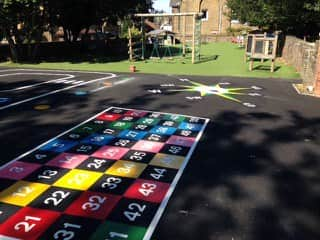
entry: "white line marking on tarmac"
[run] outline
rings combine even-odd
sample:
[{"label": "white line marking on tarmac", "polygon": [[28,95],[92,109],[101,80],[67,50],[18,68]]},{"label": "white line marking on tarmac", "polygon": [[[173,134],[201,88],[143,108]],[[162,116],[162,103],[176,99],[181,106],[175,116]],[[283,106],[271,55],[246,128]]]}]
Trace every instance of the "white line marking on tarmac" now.
[{"label": "white line marking on tarmac", "polygon": [[[76,87],[82,86],[96,82],[106,80],[113,78],[114,78],[118,75],[111,73],[98,73],[96,74],[104,75],[108,74],[109,75],[108,77],[104,77],[80,83],[76,85],[72,85],[67,87],[56,90],[46,93],[30,98],[26,99],[7,105],[0,107],[0,110],[3,110],[17,105],[31,101],[44,97],[72,89]],[[69,72],[90,73],[97,73],[95,72],[89,72],[71,71],[66,71]],[[26,71],[23,69],[18,69],[20,70],[15,70],[18,71]],[[29,71],[33,71],[31,70],[26,70]],[[42,70],[38,70],[36,71],[40,71]]]}]

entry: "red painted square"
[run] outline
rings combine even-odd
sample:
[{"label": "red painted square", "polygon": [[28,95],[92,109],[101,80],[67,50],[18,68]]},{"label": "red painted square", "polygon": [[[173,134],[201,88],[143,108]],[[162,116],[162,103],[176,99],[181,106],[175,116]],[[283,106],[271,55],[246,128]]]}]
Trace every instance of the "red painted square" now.
[{"label": "red painted square", "polygon": [[142,117],[146,115],[148,113],[146,112],[134,110],[129,110],[131,111],[127,111],[124,115],[126,116],[137,117]]},{"label": "red painted square", "polygon": [[52,166],[56,166],[58,167],[72,169],[76,167],[82,163],[84,161],[90,157],[88,155],[78,154],[66,153],[62,153],[55,158],[48,162],[46,165]]},{"label": "red painted square", "polygon": [[111,113],[105,112],[107,113],[104,113],[98,116],[97,118],[98,120],[107,121],[114,121],[118,119],[123,115],[119,114]]},{"label": "red painted square", "polygon": [[158,142],[148,141],[144,140],[140,140],[131,148],[134,150],[145,151],[150,152],[157,153],[161,150],[164,145],[164,143]]},{"label": "red painted square", "polygon": [[31,163],[29,163],[16,161],[12,163],[11,163],[1,170],[0,171],[0,176],[3,178],[13,179],[16,180],[20,180],[27,176],[34,171],[38,169],[42,165]]},{"label": "red painted square", "polygon": [[128,148],[117,147],[111,146],[105,146],[101,148],[93,154],[92,155],[93,157],[109,159],[113,160],[117,160],[121,159],[121,157],[125,155],[129,150]]},{"label": "red painted square", "polygon": [[159,203],[162,201],[170,186],[170,184],[154,181],[139,179],[137,179],[126,192],[123,197],[138,199],[155,203]]},{"label": "red painted square", "polygon": [[121,198],[121,196],[92,192],[87,191],[87,192],[82,193],[82,195],[75,201],[71,204],[65,212],[66,213],[72,215],[87,217],[102,220],[106,219],[108,215],[109,215],[111,211]]},{"label": "red painted square", "polygon": [[0,234],[20,239],[28,240],[32,240],[36,239],[48,228],[52,225],[54,221],[60,217],[60,213],[52,211],[47,210],[43,210],[27,207],[20,210],[0,226]]},{"label": "red painted square", "polygon": [[189,137],[176,136],[172,136],[168,139],[167,144],[169,144],[183,146],[187,147],[191,147],[195,141],[195,138]]}]

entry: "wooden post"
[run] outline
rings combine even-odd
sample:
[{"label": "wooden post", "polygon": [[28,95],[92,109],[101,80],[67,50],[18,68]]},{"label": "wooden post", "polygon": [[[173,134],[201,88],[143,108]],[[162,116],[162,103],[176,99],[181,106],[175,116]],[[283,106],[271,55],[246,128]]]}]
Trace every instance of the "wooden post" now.
[{"label": "wooden post", "polygon": [[193,32],[192,39],[192,64],[196,63],[195,62],[195,39],[196,23],[196,15],[193,15],[193,29],[192,34]]},{"label": "wooden post", "polygon": [[182,54],[184,58],[186,54],[186,16],[183,16],[183,29],[182,44]]},{"label": "wooden post", "polygon": [[316,66],[315,83],[315,94],[318,96],[320,96],[320,41],[318,41],[318,48],[317,59]]},{"label": "wooden post", "polygon": [[142,37],[141,42],[142,46],[140,47],[142,47],[141,52],[142,50],[142,54],[141,59],[144,60],[145,58],[145,43],[144,39],[145,37],[144,22],[144,17],[141,17],[141,31]]},{"label": "wooden post", "polygon": [[133,56],[132,41],[132,36],[130,26],[128,29],[129,43],[129,57],[130,61],[133,61]]}]

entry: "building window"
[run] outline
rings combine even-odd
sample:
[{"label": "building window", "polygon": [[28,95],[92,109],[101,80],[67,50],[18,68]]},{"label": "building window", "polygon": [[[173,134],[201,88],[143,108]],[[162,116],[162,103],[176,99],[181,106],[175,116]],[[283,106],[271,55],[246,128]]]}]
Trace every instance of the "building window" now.
[{"label": "building window", "polygon": [[208,21],[208,11],[209,10],[205,9],[201,11],[202,13],[202,15],[201,20],[204,21]]}]

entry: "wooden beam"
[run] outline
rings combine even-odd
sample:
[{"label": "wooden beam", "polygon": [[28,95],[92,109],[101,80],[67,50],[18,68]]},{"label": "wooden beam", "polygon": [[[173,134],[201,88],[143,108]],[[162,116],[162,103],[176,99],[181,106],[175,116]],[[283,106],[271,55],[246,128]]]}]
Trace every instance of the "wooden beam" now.
[{"label": "wooden beam", "polygon": [[202,13],[196,12],[186,12],[184,13],[160,13],[156,14],[148,13],[139,13],[134,15],[134,16],[139,17],[162,17],[179,16],[202,16]]},{"label": "wooden beam", "polygon": [[194,15],[193,18],[193,29],[192,33],[193,31],[192,40],[192,64],[196,63],[195,62],[195,39],[196,23],[196,15]]}]

